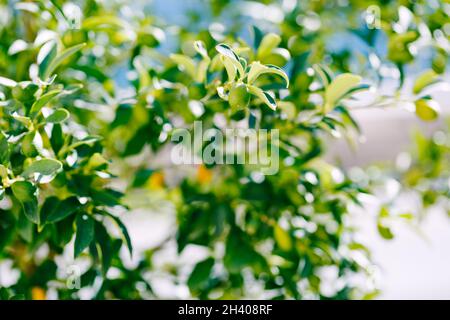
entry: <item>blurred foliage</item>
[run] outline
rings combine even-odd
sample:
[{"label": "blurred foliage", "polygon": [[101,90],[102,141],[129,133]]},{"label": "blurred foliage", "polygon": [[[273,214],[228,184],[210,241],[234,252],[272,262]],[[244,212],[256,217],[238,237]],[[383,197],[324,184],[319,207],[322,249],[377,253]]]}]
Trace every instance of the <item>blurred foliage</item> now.
[{"label": "blurred foliage", "polygon": [[[362,183],[322,157],[329,136],[342,137],[354,142],[360,130],[350,111],[359,94],[376,93],[369,107],[403,102],[424,121],[436,119],[440,108],[427,90],[443,80],[448,57],[449,1],[266,1],[262,3],[233,1],[204,1],[182,13],[188,23],[171,24],[158,15],[148,15],[134,4],[118,1],[0,1],[0,174],[2,178],[0,222],[0,259],[20,275],[15,283],[0,290],[0,298],[47,298],[76,299],[88,296],[99,299],[161,298],[152,287],[152,279],[164,278],[198,298],[239,298],[243,297],[348,299],[373,297],[377,293],[369,250],[358,242],[349,221],[349,206],[361,205],[360,194],[372,193],[372,183]],[[174,128],[191,127],[197,119],[206,128],[242,127],[280,130],[280,170],[274,175],[262,176],[245,164],[202,166],[170,180],[170,169],[151,161],[169,145]],[[145,200],[157,196],[174,204],[178,229],[162,244],[135,255],[131,264],[125,250],[132,254],[131,239],[120,217],[123,212],[148,206]],[[433,142],[421,141],[418,162],[400,174],[406,188],[441,179],[448,171],[448,152]],[[179,256],[190,247],[203,248],[204,258],[191,267],[178,263],[157,265],[155,256],[175,242]],[[78,257],[74,264],[83,265],[79,291],[68,283],[66,256]],[[381,219],[390,214],[386,206],[380,215],[379,232],[388,239],[393,236]],[[405,78],[420,69],[412,89],[405,85]],[[434,189],[424,185],[427,196],[425,203],[435,196]],[[381,93],[378,88],[387,83],[393,92]],[[335,275],[333,281],[322,275],[327,270]]]}]

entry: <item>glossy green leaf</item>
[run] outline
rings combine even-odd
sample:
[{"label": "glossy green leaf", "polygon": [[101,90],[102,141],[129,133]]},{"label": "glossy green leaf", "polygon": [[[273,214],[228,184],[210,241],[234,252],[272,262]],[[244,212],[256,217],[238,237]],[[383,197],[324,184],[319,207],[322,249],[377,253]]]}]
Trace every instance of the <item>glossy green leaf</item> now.
[{"label": "glossy green leaf", "polygon": [[35,173],[38,173],[42,175],[51,175],[55,174],[62,169],[62,164],[58,160],[50,159],[40,159],[42,160],[37,160],[30,164],[25,170],[22,174],[22,176],[26,177],[31,175]]},{"label": "glossy green leaf", "polygon": [[83,29],[94,29],[106,27],[110,27],[127,29],[131,27],[130,26],[125,20],[119,18],[119,17],[111,15],[104,15],[100,16],[96,16],[88,17],[83,21],[82,26]]},{"label": "glossy green leaf", "polygon": [[20,202],[22,204],[23,210],[27,218],[34,223],[39,224],[38,204],[36,196],[37,188],[31,182],[27,181],[15,181],[11,186],[12,191],[14,195]]},{"label": "glossy green leaf", "polygon": [[[225,44],[218,44],[215,48],[222,56],[224,59],[224,61],[229,61],[236,69],[239,75],[239,76],[243,76],[244,72],[243,66],[241,65],[239,56],[227,45]],[[229,79],[232,80],[234,79]]]},{"label": "glossy green leaf", "polygon": [[250,66],[250,70],[248,74],[247,79],[248,83],[251,84],[258,79],[258,77],[264,74],[273,74],[281,76],[284,80],[286,85],[286,89],[289,85],[289,79],[286,73],[280,68],[276,66],[272,65],[264,65],[258,62],[253,62]]},{"label": "glossy green leaf", "polygon": [[31,132],[27,134],[23,137],[21,149],[23,154],[28,157],[35,157],[39,154],[37,149],[33,142],[36,134],[35,132]]},{"label": "glossy green leaf", "polygon": [[257,51],[257,55],[258,59],[263,59],[263,58],[271,53],[273,49],[275,49],[279,45],[281,41],[281,37],[278,35],[273,33],[269,33],[263,37]]},{"label": "glossy green leaf", "polygon": [[395,237],[390,229],[390,228],[384,226],[380,224],[377,224],[378,231],[379,233],[384,239],[389,240],[393,239]]},{"label": "glossy green leaf", "polygon": [[79,44],[66,49],[59,53],[53,58],[45,69],[45,70],[42,75],[42,78],[44,81],[49,78],[59,65],[61,64],[67,59],[82,49],[86,44],[82,43],[84,44]]},{"label": "glossy green leaf", "polygon": [[57,45],[55,41],[49,41],[42,46],[38,54],[37,61],[39,69],[39,77],[45,81],[48,77],[49,73],[48,72],[50,65],[55,58],[56,58],[57,52]]},{"label": "glossy green leaf", "polygon": [[333,77],[334,77],[332,72],[328,67],[318,64],[312,65],[315,72],[319,77],[324,87],[328,87],[331,83],[333,81]]},{"label": "glossy green leaf", "polygon": [[133,253],[133,248],[130,236],[126,227],[121,220],[117,217],[109,213],[105,213],[111,218],[112,218],[119,228],[121,232],[122,237],[126,244],[130,254],[131,256]]},{"label": "glossy green leaf", "polygon": [[325,112],[329,112],[334,107],[336,102],[337,102],[351,90],[358,86],[361,81],[362,77],[352,74],[348,73],[344,73],[336,77],[328,86],[325,91],[325,99],[326,103]]},{"label": "glossy green leaf", "polygon": [[9,150],[9,146],[8,142],[6,138],[3,134],[4,133],[0,132],[0,164],[7,164],[9,161],[10,152]]},{"label": "glossy green leaf", "polygon": [[37,115],[43,107],[47,104],[55,97],[60,93],[61,93],[61,90],[57,89],[48,92],[43,95],[37,99],[36,100],[33,104],[30,111],[30,115],[33,117]]},{"label": "glossy green leaf", "polygon": [[438,79],[438,75],[435,71],[431,70],[429,70],[425,72],[418,76],[414,83],[413,89],[413,93],[417,94],[421,92],[423,89],[432,84],[436,83]]},{"label": "glossy green leaf", "polygon": [[432,121],[436,120],[439,114],[440,110],[439,104],[434,100],[428,99],[420,99],[415,102],[415,112],[416,114],[421,120],[426,121]]},{"label": "glossy green leaf", "polygon": [[93,218],[88,215],[83,213],[77,215],[76,220],[76,233],[74,247],[74,256],[77,257],[87,248],[88,248],[91,243],[94,239],[95,235],[95,231],[94,226],[95,226]]},{"label": "glossy green leaf", "polygon": [[187,284],[190,290],[194,291],[203,289],[206,285],[210,278],[212,269],[214,265],[214,258],[209,258],[196,264],[188,279]]},{"label": "glossy green leaf", "polygon": [[66,218],[74,213],[81,207],[81,203],[79,201],[76,196],[71,196],[59,202],[58,204],[50,214],[48,214],[46,221],[48,223],[52,223],[60,221]]},{"label": "glossy green leaf", "polygon": [[59,123],[63,122],[69,118],[70,114],[66,109],[62,108],[56,110],[46,118],[46,122],[51,123]]},{"label": "glossy green leaf", "polygon": [[274,236],[275,240],[280,248],[285,251],[287,251],[291,250],[293,246],[291,238],[287,232],[279,226],[277,224],[274,228]]},{"label": "glossy green leaf", "polygon": [[254,86],[248,86],[248,91],[252,94],[259,98],[259,99],[273,110],[276,110],[276,106],[277,107],[275,99],[267,92],[266,92],[259,88]]}]

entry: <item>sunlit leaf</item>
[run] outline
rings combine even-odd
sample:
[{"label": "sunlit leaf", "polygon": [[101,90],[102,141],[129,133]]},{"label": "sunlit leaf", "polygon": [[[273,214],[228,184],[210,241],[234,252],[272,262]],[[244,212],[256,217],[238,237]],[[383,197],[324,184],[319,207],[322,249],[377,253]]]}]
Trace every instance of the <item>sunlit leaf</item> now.
[{"label": "sunlit leaf", "polygon": [[39,160],[35,161],[28,166],[22,174],[23,177],[29,176],[35,173],[38,173],[42,175],[51,175],[55,174],[62,169],[62,164],[58,160],[50,159],[41,159],[43,160]]},{"label": "sunlit leaf", "polygon": [[257,55],[258,59],[262,59],[266,56],[271,53],[273,49],[275,49],[279,45],[281,41],[281,37],[278,35],[273,33],[269,33],[263,37],[257,51]]},{"label": "sunlit leaf", "polygon": [[430,99],[420,99],[415,102],[415,110],[416,114],[421,120],[426,121],[431,121],[436,120],[438,116],[440,111],[440,107],[438,103],[434,100]]},{"label": "sunlit leaf", "polygon": [[29,220],[36,224],[40,223],[39,222],[38,205],[36,196],[37,188],[31,182],[27,181],[15,181],[11,186],[12,191],[15,197],[21,202],[23,209],[24,213]]},{"label": "sunlit leaf", "polygon": [[343,96],[347,95],[348,92],[356,87],[361,81],[361,77],[359,76],[348,73],[344,73],[336,77],[328,86],[325,91],[325,99],[326,103],[325,112],[329,112],[335,105],[336,102],[340,100]]},{"label": "sunlit leaf", "polygon": [[44,81],[50,77],[57,67],[61,64],[67,59],[82,49],[87,44],[83,43],[71,47],[66,49],[55,56],[51,58],[50,62],[49,62],[47,67],[44,69],[41,77]]},{"label": "sunlit leaf", "polygon": [[275,99],[267,92],[266,92],[259,88],[254,86],[248,86],[248,88],[249,92],[257,97],[268,106],[273,110],[276,110],[276,106],[277,107]]},{"label": "sunlit leaf", "polygon": [[435,71],[431,70],[429,70],[423,73],[415,80],[413,88],[413,92],[416,94],[420,93],[423,89],[432,84],[436,83],[438,79],[438,75]]},{"label": "sunlit leaf", "polygon": [[250,70],[248,74],[247,79],[248,83],[251,84],[258,79],[258,77],[264,74],[272,74],[281,76],[284,80],[287,88],[289,85],[289,79],[286,73],[280,68],[276,66],[272,65],[264,65],[258,62],[253,62],[250,67]]},{"label": "sunlit leaf", "polygon": [[62,108],[56,110],[46,118],[46,122],[51,123],[58,123],[63,122],[69,118],[70,114],[66,109]]}]

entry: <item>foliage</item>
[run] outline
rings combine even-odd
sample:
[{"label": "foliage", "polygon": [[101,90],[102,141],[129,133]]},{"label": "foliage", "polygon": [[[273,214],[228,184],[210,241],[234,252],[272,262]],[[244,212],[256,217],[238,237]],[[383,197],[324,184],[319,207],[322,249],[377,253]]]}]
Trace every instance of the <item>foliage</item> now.
[{"label": "foliage", "polygon": [[[58,262],[67,252],[86,264],[80,282],[82,289],[91,288],[93,298],[146,298],[159,297],[152,288],[149,273],[165,274],[174,283],[187,286],[192,296],[202,298],[236,298],[254,296],[255,289],[264,298],[371,298],[377,287],[351,281],[357,275],[371,281],[372,266],[368,250],[354,238],[355,232],[349,225],[350,205],[360,205],[359,195],[372,192],[370,187],[350,178],[344,170],[324,159],[323,154],[329,135],[354,139],[360,130],[350,111],[359,94],[372,87],[377,94],[371,107],[407,100],[421,120],[435,120],[439,107],[426,90],[443,79],[448,53],[448,2],[372,1],[381,11],[380,29],[370,27],[364,20],[367,2],[352,0],[345,6],[339,1],[301,1],[290,7],[286,1],[268,1],[260,5],[283,15],[278,22],[252,21],[251,36],[245,33],[245,16],[232,10],[237,1],[211,1],[192,14],[189,26],[172,27],[160,19],[137,12],[128,4],[88,0],[77,2],[51,1],[1,2],[0,25],[0,174],[2,178],[0,222],[0,260],[7,261],[21,274],[15,284],[1,290],[1,298],[35,298],[49,292],[62,299],[81,298],[81,292],[66,285],[67,276]],[[245,164],[201,166],[173,182],[166,176],[168,168],[154,165],[152,159],[170,145],[170,137],[177,126],[191,129],[195,120],[201,121],[205,128],[247,127],[280,130],[280,169],[276,175],[262,176]],[[162,245],[134,255],[135,265],[125,264],[124,247],[132,254],[131,238],[118,215],[142,206],[133,196],[152,198],[157,192],[176,207],[177,231]],[[188,270],[176,264],[158,269],[153,256],[174,242],[180,255],[193,245],[205,249],[205,257]],[[434,56],[412,88],[405,88],[405,76],[425,46]],[[211,9],[211,22],[223,22],[223,30],[192,22]],[[332,292],[323,291],[325,268],[337,273]],[[360,44],[334,49],[341,32]],[[377,90],[386,80],[396,82],[394,93],[382,94]],[[380,232],[389,238],[391,232],[380,224]],[[79,9],[81,16],[70,16]]]}]

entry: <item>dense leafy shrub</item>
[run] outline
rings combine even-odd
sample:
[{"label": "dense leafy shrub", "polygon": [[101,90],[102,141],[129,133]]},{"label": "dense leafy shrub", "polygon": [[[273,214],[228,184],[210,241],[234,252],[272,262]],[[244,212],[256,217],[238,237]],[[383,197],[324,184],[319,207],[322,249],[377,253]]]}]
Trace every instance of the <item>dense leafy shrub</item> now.
[{"label": "dense leafy shrub", "polygon": [[[253,5],[261,9],[261,20],[246,17],[258,15],[239,1],[212,1],[192,10],[188,25],[174,26],[125,3],[92,1],[53,1],[0,2],[0,174],[2,178],[0,222],[0,259],[20,273],[16,282],[1,291],[2,298],[40,298],[48,292],[59,298],[81,298],[80,291],[68,284],[67,266],[60,264],[69,252],[84,265],[79,285],[94,298],[146,298],[159,297],[152,289],[152,277],[165,277],[181,287],[187,285],[192,296],[202,298],[234,298],[254,296],[269,298],[370,298],[376,292],[369,252],[357,239],[349,223],[349,205],[359,205],[361,193],[371,193],[371,184],[352,180],[343,169],[323,158],[324,148],[330,136],[357,139],[360,130],[351,113],[359,94],[372,92],[372,101],[363,100],[361,107],[381,107],[406,101],[424,122],[437,118],[439,106],[424,90],[441,79],[447,65],[449,4],[444,1],[371,1],[372,7],[365,1],[269,1]],[[265,177],[246,164],[196,166],[172,179],[166,174],[173,169],[152,163],[171,144],[170,137],[178,127],[193,128],[194,121],[201,121],[205,129],[246,128],[279,129],[279,172]],[[162,244],[134,254],[135,264],[126,263],[125,250],[134,255],[130,237],[119,215],[140,207],[156,194],[176,207],[177,231]],[[192,268],[177,264],[162,267],[154,264],[154,255],[175,242],[179,255],[191,245],[202,247],[207,255]],[[328,267],[337,272],[332,292],[323,292],[321,272]],[[423,167],[401,174],[413,187],[418,173],[441,178],[443,169],[429,174]],[[410,66],[422,68],[412,88],[404,85]],[[382,218],[377,224],[383,237],[392,237]],[[429,55],[425,66],[414,63],[426,48]],[[382,95],[378,88],[387,82],[394,85],[391,93]],[[433,145],[434,155],[448,156],[447,152]],[[430,154],[422,151],[420,157],[424,162]],[[235,5],[245,12],[238,14]]]}]

